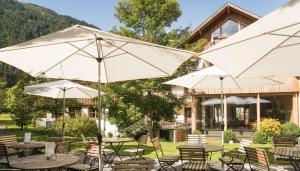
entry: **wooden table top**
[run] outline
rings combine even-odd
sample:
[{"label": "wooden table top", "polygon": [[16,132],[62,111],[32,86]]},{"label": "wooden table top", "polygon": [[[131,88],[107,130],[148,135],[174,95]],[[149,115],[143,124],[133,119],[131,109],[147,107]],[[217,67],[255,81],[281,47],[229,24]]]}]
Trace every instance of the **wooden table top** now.
[{"label": "wooden table top", "polygon": [[27,143],[21,142],[18,142],[10,144],[11,149],[12,148],[23,149],[34,149],[45,148],[46,145],[45,142],[33,142]]},{"label": "wooden table top", "polygon": [[10,162],[10,166],[14,168],[23,169],[31,169],[35,170],[42,169],[48,169],[57,168],[72,164],[77,163],[75,162],[79,161],[79,157],[72,154],[56,154],[56,157],[53,158],[55,159],[47,160],[45,154],[42,155],[37,155],[26,157],[15,159]]},{"label": "wooden table top", "polygon": [[284,156],[291,157],[295,157],[300,158],[300,148],[298,147],[276,147],[271,149],[268,151],[274,154]]},{"label": "wooden table top", "polygon": [[111,138],[103,138],[103,142],[108,143],[116,143],[125,142],[129,142],[133,140],[132,138],[122,138],[115,137]]},{"label": "wooden table top", "polygon": [[204,148],[203,147],[205,148],[205,152],[214,152],[223,151],[224,149],[224,147],[223,146],[211,145],[203,145],[205,146],[201,145],[203,146],[196,144],[183,144],[185,145],[180,145],[176,147],[179,151],[180,148],[202,148],[200,147]]}]

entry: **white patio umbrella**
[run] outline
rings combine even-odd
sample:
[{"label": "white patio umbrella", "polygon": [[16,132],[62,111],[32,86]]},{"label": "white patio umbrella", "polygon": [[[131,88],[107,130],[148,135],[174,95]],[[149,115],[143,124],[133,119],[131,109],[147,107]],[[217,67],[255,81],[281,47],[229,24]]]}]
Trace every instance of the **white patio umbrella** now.
[{"label": "white patio umbrella", "polygon": [[199,54],[200,57],[216,65],[234,77],[245,76],[300,76],[300,60],[299,56],[300,50],[300,0],[290,0],[289,2],[278,9],[269,14],[235,34]]},{"label": "white patio umbrella", "polygon": [[[180,65],[195,53],[154,44],[117,35],[81,25],[75,25],[57,32],[46,35],[39,38],[6,48],[0,49],[0,61],[8,64],[20,69],[34,77],[42,76],[52,78],[82,80],[87,81],[98,82],[98,90],[101,90],[101,83],[148,78],[164,77],[172,75]],[[101,130],[101,106],[100,91],[98,91],[98,105],[99,133]]]},{"label": "white patio umbrella", "polygon": [[63,118],[62,133],[62,137],[64,137],[64,132],[65,124],[64,120],[65,110],[65,99],[68,98],[94,98],[98,96],[98,90],[93,89],[89,87],[85,86],[66,80],[61,80],[57,81],[49,82],[33,85],[27,86],[24,87],[24,94],[34,95],[39,96],[47,97],[57,99],[63,99]]},{"label": "white patio umbrella", "polygon": [[[246,100],[240,97],[235,96],[231,96],[226,98],[226,102],[227,104],[242,105],[246,103],[245,101]],[[203,101],[201,104],[204,106],[218,105],[222,104],[222,100],[219,98],[210,98],[210,99]]]},{"label": "white patio umbrella", "polygon": [[[255,86],[263,85],[280,84],[280,82],[273,79],[274,78],[266,77],[240,77],[235,79],[230,75],[225,72],[219,68],[215,66],[212,66],[186,75],[166,82],[163,84],[167,84],[174,85],[184,87],[192,89],[197,88],[218,88],[220,89],[221,99],[221,112],[222,114],[224,110],[223,107],[223,89],[226,88],[245,88]],[[226,130],[226,126],[225,124],[225,128]]]},{"label": "white patio umbrella", "polygon": [[220,98],[211,98],[207,100],[206,100],[201,103],[203,106],[209,106],[218,105],[222,103],[222,102]]},{"label": "white patio umbrella", "polygon": [[[247,97],[243,100],[245,100],[245,104],[256,104],[257,103],[257,99],[253,97]],[[265,99],[261,99],[260,97],[259,102],[262,103],[271,103],[271,101]]]}]

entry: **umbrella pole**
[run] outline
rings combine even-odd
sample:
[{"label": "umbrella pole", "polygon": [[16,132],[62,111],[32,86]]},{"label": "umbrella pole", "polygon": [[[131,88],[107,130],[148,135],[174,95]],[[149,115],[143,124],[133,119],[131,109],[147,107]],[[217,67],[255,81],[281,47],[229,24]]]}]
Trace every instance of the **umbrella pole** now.
[{"label": "umbrella pole", "polygon": [[99,142],[99,171],[101,171],[103,170],[102,165],[102,142],[101,125],[101,92],[101,61],[103,60],[102,57],[101,46],[100,41],[103,39],[99,38],[96,38],[97,51],[98,53],[98,58],[96,59],[98,64],[98,101],[97,99],[98,105],[98,134],[101,135],[101,142]]},{"label": "umbrella pole", "polygon": [[65,131],[64,133],[65,125],[65,108],[66,110],[65,105],[65,94],[66,90],[67,89],[63,88],[63,116],[62,131],[62,138],[64,141]]},{"label": "umbrella pole", "polygon": [[224,99],[223,92],[223,81],[224,77],[220,76],[222,77],[219,77],[221,85],[220,89],[221,101],[221,114],[223,118],[224,130],[228,129],[227,128],[227,123],[224,123],[228,121],[224,121],[224,103],[223,105],[224,101],[223,97]]}]

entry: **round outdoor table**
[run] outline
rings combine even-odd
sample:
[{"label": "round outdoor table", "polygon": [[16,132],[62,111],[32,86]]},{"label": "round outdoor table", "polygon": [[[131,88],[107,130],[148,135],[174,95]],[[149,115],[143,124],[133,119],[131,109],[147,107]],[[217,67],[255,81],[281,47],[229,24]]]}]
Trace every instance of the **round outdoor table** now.
[{"label": "round outdoor table", "polygon": [[45,154],[41,155],[36,155],[20,158],[15,159],[10,162],[10,166],[14,168],[25,170],[43,170],[47,171],[49,169],[59,168],[65,166],[73,164],[79,161],[79,157],[72,154],[57,154],[50,160],[46,160],[46,158]]},{"label": "round outdoor table", "polygon": [[270,148],[269,152],[274,154],[275,155],[284,156],[288,158],[295,171],[300,171],[300,148],[298,147],[276,147],[271,149]]},{"label": "round outdoor table", "polygon": [[10,144],[11,149],[12,148],[17,149],[17,151],[22,151],[24,157],[25,156],[29,156],[35,154],[35,152],[36,152],[40,149],[44,149],[45,147],[45,142],[33,142],[27,143],[21,142],[18,142]]},{"label": "round outdoor table", "polygon": [[[125,142],[129,142],[133,140],[132,138],[122,138],[114,137],[112,138],[103,138],[103,142],[108,143],[109,143],[111,147],[114,151],[116,155],[112,157],[114,158],[111,159],[114,159],[117,155],[120,159],[121,160],[122,160],[121,156],[118,153],[120,149],[123,145]],[[116,144],[115,146],[112,144]]]}]

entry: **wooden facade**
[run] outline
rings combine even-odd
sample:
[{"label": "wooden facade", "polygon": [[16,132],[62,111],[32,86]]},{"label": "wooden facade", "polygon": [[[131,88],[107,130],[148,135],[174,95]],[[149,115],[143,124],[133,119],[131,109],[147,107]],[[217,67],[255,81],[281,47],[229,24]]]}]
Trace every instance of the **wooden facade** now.
[{"label": "wooden facade", "polygon": [[[250,96],[255,97],[258,99],[262,97],[273,97],[278,96],[277,100],[279,99],[281,102],[283,111],[285,111],[285,120],[291,122],[295,123],[299,126],[299,106],[300,102],[299,93],[299,79],[294,77],[277,77],[276,80],[280,81],[280,84],[269,85],[263,86],[258,86],[249,88],[237,89],[224,89],[224,93],[225,93],[227,97],[232,95],[239,96]],[[193,32],[185,42],[189,44],[196,42],[200,39],[206,39],[208,43],[206,49],[213,45],[212,35],[215,30],[223,24],[229,20],[233,21],[240,24],[243,28],[246,27],[261,18],[260,17],[246,10],[231,4],[227,3],[204,22],[198,27]],[[205,124],[205,118],[203,118],[202,113],[206,113],[201,105],[201,102],[210,97],[220,97],[220,89],[210,88],[206,89],[197,89],[189,90],[189,94],[192,96],[192,100],[191,104],[186,104],[186,107],[190,107],[192,110],[191,122],[192,124],[192,131],[199,129],[197,124]],[[260,117],[261,113],[260,104],[257,104],[256,109],[256,122],[260,124]],[[226,125],[228,121],[227,113],[225,119]],[[221,36],[219,40],[227,38],[225,36]]]}]

